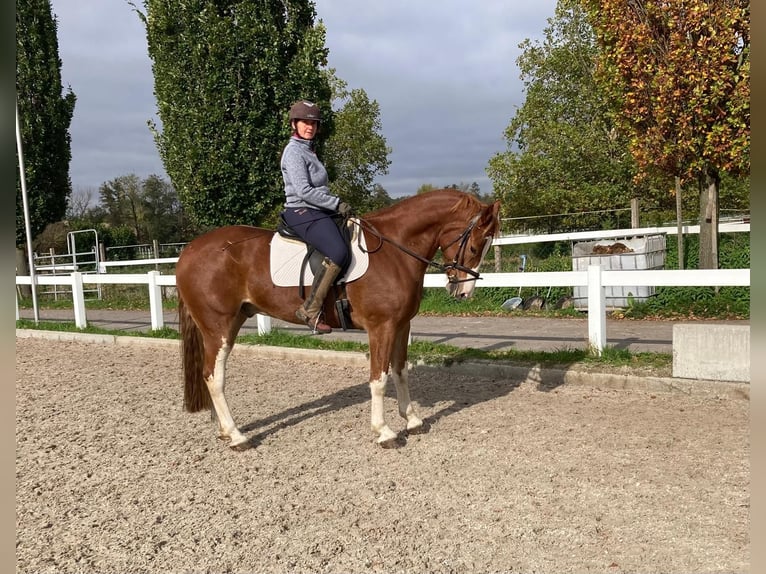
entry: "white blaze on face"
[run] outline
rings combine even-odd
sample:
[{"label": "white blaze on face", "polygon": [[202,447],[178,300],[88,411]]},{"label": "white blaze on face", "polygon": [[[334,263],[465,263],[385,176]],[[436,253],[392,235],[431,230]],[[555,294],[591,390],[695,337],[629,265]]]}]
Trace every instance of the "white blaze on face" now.
[{"label": "white blaze on face", "polygon": [[[475,288],[476,280],[474,279],[453,283],[448,283],[447,288],[448,291],[451,296],[458,299],[471,297]],[[480,258],[476,266],[471,269],[477,274],[481,264],[492,243],[492,238],[488,237],[485,241]],[[457,277],[462,279],[469,276],[468,274],[459,274]],[[462,275],[465,277],[460,277]]]}]

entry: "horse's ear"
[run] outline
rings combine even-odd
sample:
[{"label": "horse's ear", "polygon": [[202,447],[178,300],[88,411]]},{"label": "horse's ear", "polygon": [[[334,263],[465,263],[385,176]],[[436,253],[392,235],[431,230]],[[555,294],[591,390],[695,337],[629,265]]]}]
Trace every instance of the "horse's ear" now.
[{"label": "horse's ear", "polygon": [[494,235],[498,235],[500,230],[499,217],[500,206],[500,201],[497,200],[491,205],[486,206],[483,212],[481,223],[482,227],[487,227],[494,228]]}]

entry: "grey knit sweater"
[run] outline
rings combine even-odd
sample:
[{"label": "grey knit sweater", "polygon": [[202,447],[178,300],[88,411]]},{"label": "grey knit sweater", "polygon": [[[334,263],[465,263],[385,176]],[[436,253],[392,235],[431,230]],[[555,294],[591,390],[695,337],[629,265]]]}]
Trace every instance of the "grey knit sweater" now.
[{"label": "grey knit sweater", "polygon": [[338,197],[331,194],[328,186],[328,175],[324,166],[314,152],[310,141],[293,136],[283,150],[280,164],[285,186],[285,208],[308,207],[336,211],[340,201]]}]

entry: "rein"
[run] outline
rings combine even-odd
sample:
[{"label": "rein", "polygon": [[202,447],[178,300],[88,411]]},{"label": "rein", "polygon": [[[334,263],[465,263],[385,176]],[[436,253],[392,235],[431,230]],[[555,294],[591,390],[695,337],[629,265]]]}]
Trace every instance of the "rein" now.
[{"label": "rein", "polygon": [[[445,246],[448,247],[456,243],[460,242],[458,249],[452,262],[447,264],[443,264],[423,257],[404,246],[383,235],[372,225],[367,221],[358,217],[358,226],[367,230],[382,241],[374,250],[364,250],[368,253],[373,253],[379,249],[383,241],[387,242],[401,251],[427,265],[447,274],[449,283],[458,283],[471,281],[482,278],[478,272],[466,267],[459,262],[465,251],[470,234],[478,221],[479,215],[475,215],[471,220],[465,230],[454,240]],[[453,271],[461,271],[471,276],[471,279],[458,279],[454,276],[449,275],[448,272]]]},{"label": "rein", "polygon": [[[351,221],[359,227],[367,230],[382,241],[374,250],[366,249],[361,243],[361,239],[358,240],[360,249],[368,254],[373,253],[380,249],[384,241],[410,256],[446,274],[448,278],[448,283],[454,284],[481,279],[479,272],[467,267],[460,263],[465,251],[470,234],[478,222],[480,214],[476,214],[470,221],[467,226],[457,238],[444,247],[449,247],[459,242],[459,247],[451,263],[443,264],[423,257],[404,246],[381,234],[372,224],[359,216]],[[221,248],[224,252],[233,245],[254,239],[256,235],[233,242],[229,241]],[[462,271],[472,278],[461,279],[449,274],[449,271]]]}]

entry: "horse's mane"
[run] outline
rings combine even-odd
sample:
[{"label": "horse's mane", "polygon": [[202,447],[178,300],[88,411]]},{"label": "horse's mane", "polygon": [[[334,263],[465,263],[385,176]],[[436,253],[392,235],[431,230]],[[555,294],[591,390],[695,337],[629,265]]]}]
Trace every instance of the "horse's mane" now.
[{"label": "horse's mane", "polygon": [[434,200],[435,195],[441,196],[454,197],[455,203],[450,211],[455,212],[461,209],[473,206],[479,209],[481,202],[474,196],[465,192],[455,189],[447,188],[443,189],[434,190],[407,197],[393,204],[371,212],[363,217],[369,218],[385,217],[393,212],[395,214],[402,210],[417,209],[419,204],[424,202],[429,203]]}]

